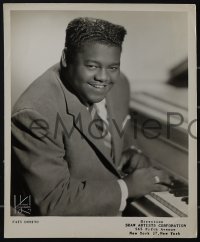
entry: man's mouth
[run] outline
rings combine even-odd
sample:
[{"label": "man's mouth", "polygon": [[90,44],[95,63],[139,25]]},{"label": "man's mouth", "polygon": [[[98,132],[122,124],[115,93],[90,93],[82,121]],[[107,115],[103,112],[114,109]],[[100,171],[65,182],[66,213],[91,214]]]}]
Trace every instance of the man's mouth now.
[{"label": "man's mouth", "polygon": [[108,86],[108,84],[100,84],[92,83],[88,83],[89,85],[93,87],[98,89],[102,89]]}]

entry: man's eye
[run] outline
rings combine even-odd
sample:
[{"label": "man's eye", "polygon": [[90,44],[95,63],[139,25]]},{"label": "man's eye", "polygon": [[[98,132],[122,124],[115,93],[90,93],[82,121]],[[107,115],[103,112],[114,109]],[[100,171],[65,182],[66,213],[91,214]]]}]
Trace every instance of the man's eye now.
[{"label": "man's eye", "polygon": [[108,68],[113,71],[118,70],[120,68],[117,66],[112,67]]},{"label": "man's eye", "polygon": [[94,69],[99,68],[97,66],[93,65],[88,65],[86,66],[90,69]]}]

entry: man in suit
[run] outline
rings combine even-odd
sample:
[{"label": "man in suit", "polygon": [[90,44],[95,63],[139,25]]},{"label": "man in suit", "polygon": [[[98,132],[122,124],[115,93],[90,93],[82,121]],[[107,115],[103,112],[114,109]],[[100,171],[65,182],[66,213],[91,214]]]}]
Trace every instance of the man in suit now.
[{"label": "man in suit", "polygon": [[13,206],[13,196],[31,197],[31,212],[23,211],[25,215],[76,216],[116,216],[124,210],[127,198],[135,199],[153,191],[164,191],[168,189],[165,185],[170,183],[169,177],[162,171],[149,167],[137,166],[135,171],[125,176],[120,171],[123,150],[126,150],[133,145],[126,135],[130,122],[128,118],[129,98],[129,85],[127,79],[120,71],[120,60],[122,45],[126,31],[122,26],[116,25],[104,20],[87,18],[78,18],[70,22],[66,31],[65,47],[62,54],[61,62],[52,67],[31,84],[16,103],[12,115],[12,176],[11,201]]}]

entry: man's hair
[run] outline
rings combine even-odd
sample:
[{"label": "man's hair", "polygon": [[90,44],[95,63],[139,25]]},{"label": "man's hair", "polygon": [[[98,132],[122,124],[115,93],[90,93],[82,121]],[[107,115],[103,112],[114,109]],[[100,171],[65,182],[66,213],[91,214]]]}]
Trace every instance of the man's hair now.
[{"label": "man's hair", "polygon": [[67,62],[69,62],[74,55],[75,54],[74,52],[78,50],[85,42],[97,42],[121,48],[122,46],[123,41],[126,34],[126,30],[123,26],[117,25],[101,19],[92,18],[84,17],[80,17],[82,18],[77,18],[71,21],[68,25],[66,30],[65,47],[67,47]]}]

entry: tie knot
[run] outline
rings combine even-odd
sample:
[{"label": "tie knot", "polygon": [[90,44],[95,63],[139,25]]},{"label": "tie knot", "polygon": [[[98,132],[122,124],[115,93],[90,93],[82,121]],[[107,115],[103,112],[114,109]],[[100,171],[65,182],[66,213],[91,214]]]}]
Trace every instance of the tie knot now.
[{"label": "tie knot", "polygon": [[107,110],[106,107],[105,99],[101,101],[102,102],[96,103],[94,105],[94,109],[98,116],[107,124],[108,124]]}]

